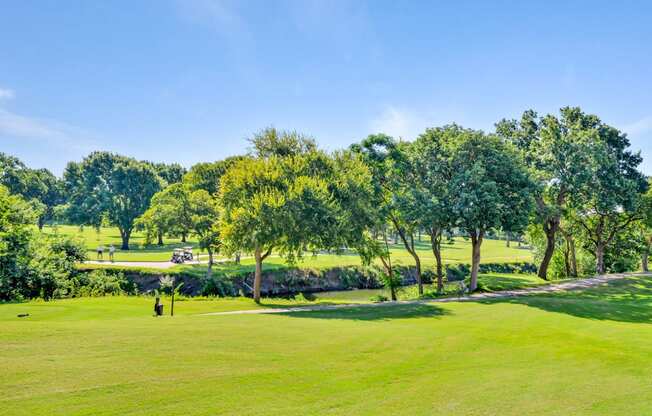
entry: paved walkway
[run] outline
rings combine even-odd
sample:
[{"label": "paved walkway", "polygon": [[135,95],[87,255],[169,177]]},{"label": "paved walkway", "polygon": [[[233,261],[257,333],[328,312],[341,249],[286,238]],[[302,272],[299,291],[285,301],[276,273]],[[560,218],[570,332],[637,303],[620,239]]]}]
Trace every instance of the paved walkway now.
[{"label": "paved walkway", "polygon": [[617,274],[603,275],[585,279],[581,279],[555,284],[550,284],[531,288],[493,292],[485,292],[468,295],[460,297],[451,297],[435,299],[406,301],[371,303],[327,305],[318,305],[314,306],[248,310],[206,313],[200,315],[204,316],[247,314],[265,314],[320,311],[348,308],[371,307],[381,307],[395,305],[413,305],[418,304],[441,303],[505,298],[536,294],[542,294],[562,292],[572,290],[579,290],[601,285],[610,281],[637,275],[642,275],[639,273],[625,273]]},{"label": "paved walkway", "polygon": [[[84,262],[84,264],[106,265],[130,267],[141,267],[157,269],[168,269],[175,266],[181,265],[170,261],[116,261],[112,262],[109,260],[100,261],[96,260],[89,260]],[[203,254],[199,255],[200,262],[196,260],[183,262],[182,265],[207,264],[208,260],[208,255]],[[219,263],[228,261],[233,259],[214,259],[214,263]]]}]

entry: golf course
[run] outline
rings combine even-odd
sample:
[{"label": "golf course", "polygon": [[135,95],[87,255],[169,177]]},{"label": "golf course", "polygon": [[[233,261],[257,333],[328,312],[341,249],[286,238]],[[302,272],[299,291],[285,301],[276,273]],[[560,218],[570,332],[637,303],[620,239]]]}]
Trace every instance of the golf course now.
[{"label": "golf course", "polygon": [[[652,368],[652,282],[650,276],[632,276],[587,290],[482,301],[413,304],[262,315],[202,315],[209,312],[287,307],[288,301],[267,300],[259,306],[247,299],[191,300],[176,303],[174,317],[153,318],[150,313],[151,299],[136,297],[89,298],[0,305],[1,342],[0,347],[0,406],[7,415],[185,414],[190,415],[391,414],[420,415],[520,415],[537,414],[560,415],[621,415],[646,414],[652,411],[652,393],[648,387]],[[29,317],[17,318],[18,313],[29,313]]]},{"label": "golf course", "polygon": [[652,2],[453,2],[341,0],[181,0],[93,1],[3,0],[0,15],[0,416],[652,416],[652,49]]}]

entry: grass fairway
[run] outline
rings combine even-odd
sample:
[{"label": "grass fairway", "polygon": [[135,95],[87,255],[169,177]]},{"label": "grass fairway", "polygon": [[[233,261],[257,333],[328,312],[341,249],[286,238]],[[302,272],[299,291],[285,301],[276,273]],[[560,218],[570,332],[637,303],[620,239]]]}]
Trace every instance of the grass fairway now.
[{"label": "grass fairway", "polygon": [[[161,246],[154,245],[144,246],[145,240],[143,233],[134,232],[132,237],[129,251],[120,251],[120,235],[116,227],[101,228],[99,234],[93,227],[63,226],[55,227],[45,227],[43,232],[47,234],[58,233],[64,235],[75,236],[83,240],[87,247],[89,259],[96,260],[96,247],[101,244],[107,247],[112,244],[118,249],[115,255],[115,261],[132,261],[136,262],[153,261],[169,261],[173,248],[177,248],[187,245],[197,247],[197,242],[190,238],[187,243],[181,243],[179,239],[165,239],[165,245]],[[518,248],[516,242],[507,248],[504,240],[487,240],[482,245],[482,261],[486,263],[525,262],[532,261],[532,253],[529,249]],[[355,252],[341,255],[321,254],[315,257],[308,255],[299,263],[299,267],[310,267],[319,268],[355,265],[360,265],[360,258]],[[460,238],[456,238],[454,244],[442,244],[442,256],[445,263],[470,263],[471,249],[470,241]],[[391,247],[394,263],[401,265],[413,265],[414,261],[402,244],[396,244]],[[422,242],[417,243],[418,251],[424,267],[433,267],[435,262],[429,243],[424,235]],[[279,257],[269,257],[264,264],[269,268],[286,266],[285,262]],[[244,258],[242,263],[253,267],[253,259]],[[104,252],[105,260],[108,260],[108,252]]]},{"label": "grass fairway", "polygon": [[[149,298],[85,299],[0,305],[0,413],[14,415],[178,415],[400,414],[411,415],[511,415],[554,414],[642,415],[652,413],[652,284],[649,277],[632,277],[582,292],[478,302],[392,306],[270,315],[196,316],[203,311],[248,309],[253,305],[246,299],[178,302],[176,317],[151,318]],[[21,311],[30,311],[30,318],[16,318]]]}]

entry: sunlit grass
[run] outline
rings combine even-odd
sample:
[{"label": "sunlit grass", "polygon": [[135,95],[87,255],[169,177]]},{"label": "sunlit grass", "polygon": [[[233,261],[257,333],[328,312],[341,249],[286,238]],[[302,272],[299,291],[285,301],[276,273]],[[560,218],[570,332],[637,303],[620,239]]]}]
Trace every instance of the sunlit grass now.
[{"label": "sunlit grass", "polygon": [[[54,233],[76,236],[83,240],[88,248],[89,259],[96,259],[96,247],[101,244],[107,247],[112,243],[118,250],[115,255],[115,261],[169,261],[173,248],[178,248],[186,245],[195,247],[195,252],[199,253],[196,242],[191,237],[187,243],[181,243],[179,239],[173,239],[165,238],[165,246],[144,246],[145,240],[143,233],[134,232],[131,242],[129,251],[120,251],[120,234],[116,228],[102,228],[98,234],[93,227],[60,226],[56,227],[45,227],[44,232],[49,234]],[[521,262],[532,261],[532,253],[529,249],[518,248],[517,243],[512,243],[510,247],[506,247],[505,241],[488,239],[483,243],[482,252],[482,261],[486,263]],[[360,265],[359,256],[353,252],[339,255],[321,253],[316,256],[308,254],[298,263],[298,267],[315,268],[325,268],[343,266]],[[443,244],[442,255],[445,263],[470,263],[471,249],[470,241],[460,238],[456,238],[453,244]],[[434,268],[435,260],[428,241],[424,235],[422,241],[417,243],[417,251],[421,259],[424,268]],[[414,265],[414,260],[401,244],[391,245],[392,259],[395,265]],[[273,256],[264,261],[267,268],[286,267],[286,262],[281,258]],[[253,258],[242,258],[242,264],[253,267]],[[105,250],[104,258],[108,261],[108,254]]]},{"label": "sunlit grass", "polygon": [[[10,415],[140,415],[163,414],[206,415],[289,415],[293,414],[508,415],[642,415],[652,413],[652,392],[649,388],[649,375],[652,371],[652,283],[645,276],[617,281],[587,291],[461,303],[383,306],[269,315],[198,316],[207,311],[259,308],[248,299],[189,300],[176,303],[176,317],[152,318],[152,297],[93,298],[0,305],[0,413]],[[296,301],[276,300],[259,307],[276,307]],[[29,317],[17,318],[18,313],[30,313]]]}]

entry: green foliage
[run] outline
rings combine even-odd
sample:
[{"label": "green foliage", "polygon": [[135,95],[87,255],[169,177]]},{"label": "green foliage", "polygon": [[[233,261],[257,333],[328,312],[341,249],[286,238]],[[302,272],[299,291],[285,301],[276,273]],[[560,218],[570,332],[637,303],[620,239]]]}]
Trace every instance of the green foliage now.
[{"label": "green foliage", "polygon": [[150,164],[107,152],[93,152],[80,163],[69,162],[64,173],[64,179],[68,196],[68,216],[73,222],[98,227],[102,224],[103,217],[108,219],[109,223],[118,227],[122,238],[122,250],[128,249],[129,239],[134,227],[135,220],[146,211],[154,194],[160,190],[164,184],[154,169]]},{"label": "green foliage", "polygon": [[455,144],[452,168],[454,173],[450,182],[453,211],[458,226],[470,234],[478,233],[483,235],[490,230],[497,229],[517,233],[526,227],[530,212],[532,184],[520,158],[513,148],[494,136],[487,136],[478,131],[465,130],[460,132]]},{"label": "green foliage", "polygon": [[249,141],[251,145],[251,153],[254,157],[263,158],[267,158],[273,156],[281,158],[286,157],[293,157],[310,153],[317,151],[317,145],[313,139],[294,131],[280,131],[273,127],[269,127],[255,134]]},{"label": "green foliage", "polygon": [[[353,155],[339,152],[331,157],[322,152],[315,151],[299,154],[286,154],[286,144],[276,153],[269,150],[270,144],[259,145],[261,157],[238,160],[221,179],[220,201],[223,211],[221,228],[227,252],[270,252],[274,249],[291,263],[302,257],[305,251],[315,252],[321,249],[339,250],[343,247],[356,247],[364,257],[367,238],[365,231],[370,218],[368,213],[369,201],[366,197],[371,191],[369,174],[364,165]],[[298,151],[310,150],[311,146],[303,144],[289,147]],[[275,133],[269,141],[276,145]],[[289,133],[284,135],[286,141],[293,135]]]},{"label": "green foliage", "polygon": [[238,292],[235,287],[232,280],[224,276],[205,276],[201,278],[201,285],[200,296],[217,296],[221,297],[232,296],[236,296]]},{"label": "green foliage", "polygon": [[375,295],[370,298],[370,301],[376,303],[380,303],[389,301],[389,299],[387,296],[381,295]]},{"label": "green foliage", "polygon": [[0,185],[0,300],[8,300],[31,297],[36,289],[31,279],[28,267],[31,255],[30,243],[32,239],[32,233],[29,226],[34,220],[35,216],[30,205],[19,196],[11,195],[5,186]]},{"label": "green foliage", "polygon": [[113,296],[128,294],[136,294],[133,290],[125,290],[130,286],[122,273],[109,273],[104,270],[94,270],[88,273],[80,273],[78,277],[74,282],[75,284],[72,294],[77,297],[90,297]]},{"label": "green foliage", "polygon": [[33,205],[34,211],[36,213],[37,223],[40,229],[48,221],[54,219],[54,210],[57,205],[63,203],[63,190],[61,181],[46,169],[31,169],[25,166],[21,161],[14,157],[0,152],[0,185],[6,186],[10,193],[21,196]]},{"label": "green foliage", "polygon": [[242,156],[233,156],[219,161],[207,163],[201,163],[195,164],[183,178],[183,182],[193,190],[204,190],[211,195],[217,195],[219,190],[220,179],[229,168],[235,163],[243,158]]},{"label": "green foliage", "polygon": [[181,182],[182,178],[187,172],[184,167],[177,163],[168,164],[162,163],[152,163],[151,165],[160,178],[164,180],[166,185],[170,185]]}]

